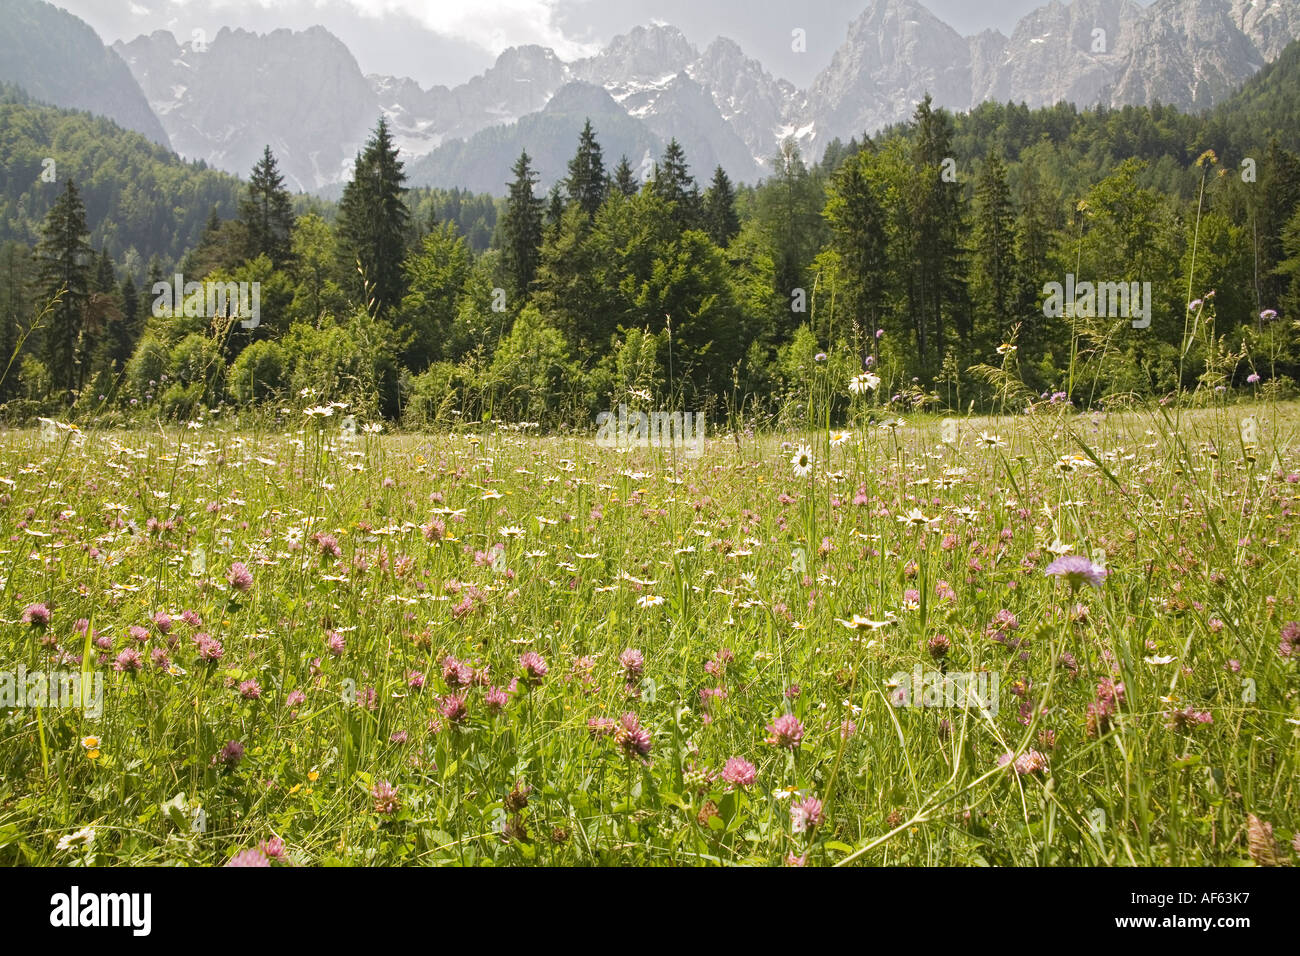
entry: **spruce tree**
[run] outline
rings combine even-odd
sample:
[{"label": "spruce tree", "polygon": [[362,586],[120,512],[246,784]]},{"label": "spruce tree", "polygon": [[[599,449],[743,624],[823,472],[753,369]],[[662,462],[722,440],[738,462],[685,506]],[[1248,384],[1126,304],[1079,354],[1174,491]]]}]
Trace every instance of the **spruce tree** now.
[{"label": "spruce tree", "polygon": [[831,246],[838,253],[846,275],[847,306],[850,314],[856,317],[866,331],[861,358],[864,362],[874,339],[872,332],[884,322],[889,269],[889,241],[888,218],[871,178],[873,154],[865,151],[845,159],[832,179],[824,215],[831,229]]},{"label": "spruce tree", "polygon": [[680,231],[699,228],[701,218],[701,202],[698,187],[690,173],[684,150],[674,137],[669,143],[655,173],[654,190],[659,197],[674,204],[673,219]]},{"label": "spruce tree", "polygon": [[617,166],[610,182],[610,190],[620,193],[626,197],[636,196],[640,188],[633,170],[625,154]]},{"label": "spruce tree", "polygon": [[47,302],[62,293],[45,331],[45,356],[52,383],[72,401],[84,378],[82,329],[84,314],[91,290],[91,270],[93,252],[89,243],[84,205],[73,180],[69,179],[45,219],[42,237],[37,247],[38,274],[42,296]]},{"label": "spruce tree", "polygon": [[0,243],[0,401],[6,400],[16,392],[18,367],[15,354],[30,312],[29,291],[32,261],[30,248],[14,239]]},{"label": "spruce tree", "polygon": [[605,198],[607,185],[602,150],[596,139],[590,120],[588,118],[580,135],[578,151],[568,165],[569,175],[565,182],[565,187],[569,200],[575,203],[589,216],[594,216]]},{"label": "spruce tree", "polygon": [[945,341],[955,327],[962,340],[969,340],[970,324],[964,305],[962,274],[962,223],[961,186],[944,176],[952,155],[952,126],[947,112],[934,109],[928,93],[914,112],[912,127],[915,135],[912,156],[914,169],[909,198],[908,219],[911,260],[908,281],[909,314],[913,317],[919,372],[932,373],[945,352]]},{"label": "spruce tree", "polygon": [[996,153],[990,152],[980,173],[975,192],[975,220],[971,240],[970,290],[977,331],[993,338],[1001,337],[1009,320],[1016,310],[1015,213],[1003,163]]},{"label": "spruce tree", "polygon": [[537,178],[531,167],[529,155],[524,150],[512,169],[515,179],[510,183],[506,210],[501,222],[503,264],[511,293],[520,304],[526,296],[529,286],[536,274],[543,234],[543,202],[533,193]]},{"label": "spruce tree", "polygon": [[563,191],[558,183],[553,185],[548,195],[545,219],[546,235],[553,235],[558,228],[566,207]]},{"label": "spruce tree", "polygon": [[265,253],[276,268],[284,265],[291,256],[291,241],[294,219],[290,194],[284,186],[284,180],[268,144],[261,159],[253,167],[249,180],[247,196],[241,201],[239,218],[246,233],[245,255],[249,260]]},{"label": "spruce tree", "polygon": [[735,193],[729,178],[720,164],[715,170],[712,182],[704,197],[703,206],[704,228],[715,244],[721,247],[727,246],[740,230],[739,218],[735,210]]},{"label": "spruce tree", "polygon": [[342,268],[358,298],[369,308],[372,301],[375,314],[380,316],[399,305],[405,292],[404,263],[410,213],[404,202],[406,176],[385,120],[382,116],[373,135],[357,158],[352,179],[346,186],[339,206],[337,230]]}]

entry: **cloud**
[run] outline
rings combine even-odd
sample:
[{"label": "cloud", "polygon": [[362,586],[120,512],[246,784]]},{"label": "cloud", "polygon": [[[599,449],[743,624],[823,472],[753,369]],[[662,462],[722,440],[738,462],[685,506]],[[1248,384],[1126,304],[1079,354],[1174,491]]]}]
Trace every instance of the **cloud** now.
[{"label": "cloud", "polygon": [[508,47],[533,43],[553,48],[560,57],[566,60],[594,54],[599,46],[571,38],[557,25],[555,14],[560,0],[341,0],[363,16],[378,17],[395,13],[404,14],[437,34],[469,42],[495,54]]}]

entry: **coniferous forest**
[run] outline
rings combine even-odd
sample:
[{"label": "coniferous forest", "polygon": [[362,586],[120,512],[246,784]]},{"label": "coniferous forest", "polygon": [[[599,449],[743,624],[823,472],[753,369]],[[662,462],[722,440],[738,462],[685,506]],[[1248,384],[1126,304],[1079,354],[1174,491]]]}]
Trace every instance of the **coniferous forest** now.
[{"label": "coniferous forest", "polygon": [[[563,182],[543,195],[525,150],[499,197],[407,186],[403,160],[381,118],[338,202],[288,193],[269,147],[244,181],[183,160],[103,119],[42,105],[7,87],[1,105],[0,352],[11,357],[0,391],[11,419],[58,413],[106,420],[185,419],[202,407],[268,408],[305,392],[410,426],[492,419],[554,425],[587,420],[630,388],[677,400],[717,421],[758,423],[798,412],[797,385],[821,356],[880,378],[878,400],[902,409],[992,409],[1047,400],[1094,407],[1167,396],[1180,388],[1208,396],[1247,386],[1288,395],[1299,370],[1291,325],[1300,310],[1300,165],[1294,112],[1300,97],[1300,47],[1295,46],[1209,114],[1187,115],[1160,105],[1113,110],[985,104],[964,115],[917,103],[912,121],[805,157],[787,141],[759,184],[732,183],[722,170],[697,169],[674,140],[642,182],[625,158],[603,154],[599,129],[584,128]],[[261,284],[258,324],[179,314],[153,290],[176,277]],[[1149,326],[1087,308],[1045,315],[1045,286],[1069,275],[1101,282],[1150,283]]]}]

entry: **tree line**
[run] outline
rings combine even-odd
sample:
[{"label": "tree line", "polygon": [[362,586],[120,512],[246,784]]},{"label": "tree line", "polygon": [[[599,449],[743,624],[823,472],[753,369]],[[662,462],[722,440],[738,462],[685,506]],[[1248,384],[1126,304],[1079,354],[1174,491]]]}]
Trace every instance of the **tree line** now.
[{"label": "tree line", "polygon": [[[335,207],[289,195],[269,146],[240,189],[233,216],[213,204],[195,244],[168,269],[156,256],[143,283],[90,239],[96,225],[76,181],[65,179],[33,245],[11,240],[0,247],[0,353],[12,357],[0,393],[11,412],[189,416],[199,407],[338,401],[412,426],[487,418],[581,425],[630,394],[651,395],[659,405],[771,416],[798,407],[811,375],[827,372],[841,385],[867,368],[881,379],[876,401],[900,408],[991,406],[1048,399],[1093,405],[1198,388],[1207,395],[1245,386],[1288,391],[1298,370],[1293,322],[1300,313],[1300,158],[1275,139],[1261,148],[1221,112],[1194,118],[1165,107],[1086,110],[987,104],[960,116],[935,108],[927,95],[908,122],[871,137],[828,143],[819,162],[807,163],[793,141],[784,142],[758,185],[733,184],[720,167],[701,183],[675,140],[642,182],[624,156],[612,163],[588,121],[563,180],[543,195],[526,150],[499,201],[455,191],[409,190],[403,161],[381,117]],[[1139,329],[1123,315],[1044,314],[1044,286],[1068,275],[1099,283],[1150,283],[1152,323]],[[159,306],[152,289],[179,272],[185,280],[259,283],[262,321],[250,329],[236,315],[178,314]],[[1273,71],[1242,97],[1263,104],[1296,85]]]}]

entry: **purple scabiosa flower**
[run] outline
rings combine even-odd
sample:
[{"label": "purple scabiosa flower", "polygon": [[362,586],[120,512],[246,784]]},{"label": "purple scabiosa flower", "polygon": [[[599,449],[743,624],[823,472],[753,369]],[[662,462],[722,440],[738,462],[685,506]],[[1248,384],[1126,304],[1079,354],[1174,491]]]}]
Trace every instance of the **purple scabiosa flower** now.
[{"label": "purple scabiosa flower", "polygon": [[804,733],[804,728],[801,722],[792,714],[783,714],[766,728],[772,736],[766,739],[768,743],[783,749],[794,750],[800,746]]},{"label": "purple scabiosa flower", "polygon": [[42,629],[48,626],[52,618],[51,611],[45,603],[32,603],[25,608],[22,617],[22,622],[36,629]]},{"label": "purple scabiosa flower", "polygon": [[250,679],[239,683],[239,689],[240,696],[247,700],[256,700],[260,698],[262,692],[259,684],[255,679]]},{"label": "purple scabiosa flower", "polygon": [[139,671],[144,665],[143,659],[137,650],[128,647],[116,657],[113,666],[114,671],[135,673]]},{"label": "purple scabiosa flower", "polygon": [[732,757],[727,760],[721,773],[721,779],[733,786],[744,787],[751,786],[756,780],[757,771],[754,765],[740,757]]},{"label": "purple scabiosa flower", "polygon": [[261,848],[245,849],[237,853],[226,863],[224,867],[270,867],[271,863],[265,852]]},{"label": "purple scabiosa flower", "polygon": [[215,766],[221,764],[232,768],[238,765],[244,754],[244,747],[239,741],[229,740],[212,759],[211,764]]},{"label": "purple scabiosa flower", "polygon": [[385,780],[380,780],[374,784],[370,792],[372,798],[374,802],[374,809],[376,813],[390,815],[397,812],[401,807],[400,799],[397,793],[397,788]]},{"label": "purple scabiosa flower", "polygon": [[526,683],[539,683],[547,675],[548,667],[544,659],[536,651],[527,651],[520,656],[519,663],[524,672]]},{"label": "purple scabiosa flower", "polygon": [[1246,379],[1247,383],[1252,384],[1257,384],[1261,380],[1259,375],[1256,373],[1252,373]]},{"label": "purple scabiosa flower", "polygon": [[1108,572],[1105,568],[1095,564],[1086,557],[1078,555],[1064,555],[1052,562],[1045,571],[1045,575],[1062,577],[1074,591],[1085,582],[1098,590],[1100,588]]},{"label": "purple scabiosa flower", "polygon": [[811,831],[823,821],[823,803],[815,797],[810,796],[803,800],[792,804],[790,809],[792,824],[792,831],[797,834]]},{"label": "purple scabiosa flower", "polygon": [[234,590],[241,593],[247,592],[253,584],[253,578],[252,574],[243,562],[235,562],[231,567],[227,575],[227,581]]},{"label": "purple scabiosa flower", "polygon": [[635,713],[630,712],[623,714],[615,731],[615,741],[628,758],[636,757],[643,758],[651,751],[651,738],[648,731],[640,725],[639,719]]},{"label": "purple scabiosa flower", "polygon": [[627,681],[637,681],[642,677],[644,669],[644,658],[641,651],[629,648],[624,650],[619,658],[620,665],[624,668]]}]

